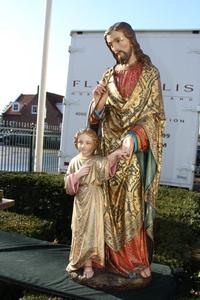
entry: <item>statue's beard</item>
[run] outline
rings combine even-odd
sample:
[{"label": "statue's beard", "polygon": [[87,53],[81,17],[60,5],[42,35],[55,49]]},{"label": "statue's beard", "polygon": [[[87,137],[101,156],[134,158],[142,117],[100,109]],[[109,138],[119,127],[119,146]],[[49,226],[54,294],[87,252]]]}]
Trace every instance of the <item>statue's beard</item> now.
[{"label": "statue's beard", "polygon": [[115,53],[113,54],[118,63],[123,64],[128,64],[130,58],[132,54],[132,49],[130,49],[129,52],[119,51],[116,55]]}]

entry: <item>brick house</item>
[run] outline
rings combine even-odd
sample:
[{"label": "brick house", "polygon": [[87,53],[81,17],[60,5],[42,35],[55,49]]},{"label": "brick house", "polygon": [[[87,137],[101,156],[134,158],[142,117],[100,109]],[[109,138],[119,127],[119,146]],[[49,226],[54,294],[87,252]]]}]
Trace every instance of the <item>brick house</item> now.
[{"label": "brick house", "polygon": [[[34,95],[25,94],[21,94],[14,102],[12,102],[2,114],[2,120],[5,121],[32,123],[36,124],[37,120],[38,94]],[[46,94],[46,113],[45,124],[48,124],[48,126],[61,126],[62,120],[62,108],[63,96],[48,92]]]}]

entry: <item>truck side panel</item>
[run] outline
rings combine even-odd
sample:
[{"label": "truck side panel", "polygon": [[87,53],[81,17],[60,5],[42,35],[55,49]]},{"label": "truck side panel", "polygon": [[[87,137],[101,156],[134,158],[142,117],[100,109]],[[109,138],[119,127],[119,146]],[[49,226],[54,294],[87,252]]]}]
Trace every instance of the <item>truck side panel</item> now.
[{"label": "truck side panel", "polygon": [[[194,177],[194,168],[196,156],[197,143],[199,131],[199,116],[198,112],[200,105],[200,39],[200,35],[192,33],[192,31],[136,31],[138,40],[144,52],[150,56],[153,63],[160,71],[165,110],[166,112],[166,125],[163,146],[163,158],[161,176],[161,184],[184,187],[192,189]],[[92,98],[92,90],[100,79],[107,68],[113,66],[115,62],[103,39],[103,32],[72,32],[66,94],[63,117],[59,171],[64,173],[69,160],[77,153],[73,143],[73,137],[75,132],[86,125],[87,113],[88,105]]]}]

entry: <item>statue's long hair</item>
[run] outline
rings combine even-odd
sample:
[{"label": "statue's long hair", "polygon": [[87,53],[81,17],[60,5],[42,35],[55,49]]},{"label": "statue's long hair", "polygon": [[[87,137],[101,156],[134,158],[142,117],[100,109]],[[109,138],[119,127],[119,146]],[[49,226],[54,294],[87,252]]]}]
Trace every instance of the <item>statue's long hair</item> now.
[{"label": "statue's long hair", "polygon": [[113,53],[108,43],[107,42],[107,36],[111,34],[112,31],[122,31],[126,38],[128,38],[131,43],[133,47],[134,53],[136,57],[138,62],[145,63],[149,64],[150,66],[151,62],[150,58],[148,55],[144,54],[137,40],[135,32],[129,24],[125,22],[118,22],[113,25],[105,32],[104,37],[105,41],[107,45],[111,51]]}]

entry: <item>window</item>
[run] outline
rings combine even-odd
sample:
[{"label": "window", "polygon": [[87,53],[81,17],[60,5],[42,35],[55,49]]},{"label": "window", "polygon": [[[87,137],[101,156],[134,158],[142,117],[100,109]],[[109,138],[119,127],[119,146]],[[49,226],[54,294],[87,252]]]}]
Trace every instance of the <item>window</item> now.
[{"label": "window", "polygon": [[31,110],[31,114],[37,114],[37,105],[32,105]]},{"label": "window", "polygon": [[19,103],[15,102],[12,104],[12,110],[15,112],[19,112]]}]

